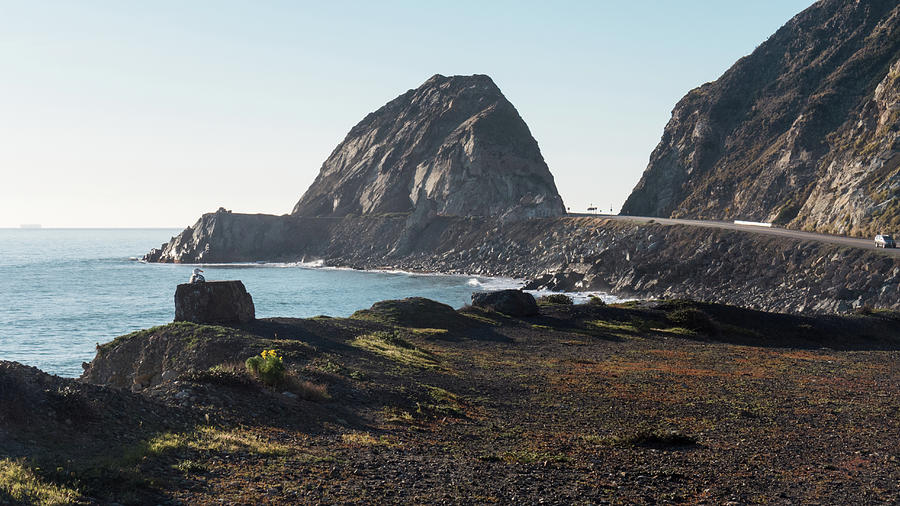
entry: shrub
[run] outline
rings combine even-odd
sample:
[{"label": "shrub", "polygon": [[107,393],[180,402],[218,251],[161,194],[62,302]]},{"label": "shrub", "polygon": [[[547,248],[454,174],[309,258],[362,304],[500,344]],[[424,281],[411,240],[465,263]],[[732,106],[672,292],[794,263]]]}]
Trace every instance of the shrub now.
[{"label": "shrub", "polygon": [[590,295],[588,300],[588,304],[598,306],[606,306],[606,304],[602,299],[601,297],[591,294],[593,295]]},{"label": "shrub", "polygon": [[614,441],[619,445],[628,446],[639,446],[660,448],[692,446],[697,444],[697,440],[693,436],[687,435],[677,431],[671,430],[668,431],[654,430],[652,431],[641,431],[623,438],[618,438]]},{"label": "shrub", "polygon": [[667,315],[668,320],[677,327],[685,328],[691,330],[708,334],[713,334],[716,330],[715,324],[709,316],[701,310],[694,308],[682,308],[669,312]]},{"label": "shrub", "polygon": [[875,311],[872,306],[868,304],[864,304],[853,311],[855,314],[860,315],[867,316],[874,315]]},{"label": "shrub", "polygon": [[573,305],[573,300],[569,296],[559,293],[561,294],[553,294],[547,295],[540,297],[537,301],[538,304],[555,305]]},{"label": "shrub", "polygon": [[279,384],[284,381],[285,371],[285,367],[281,356],[278,356],[274,350],[263,350],[259,355],[248,358],[245,363],[247,370],[261,380],[267,385],[272,386]]}]

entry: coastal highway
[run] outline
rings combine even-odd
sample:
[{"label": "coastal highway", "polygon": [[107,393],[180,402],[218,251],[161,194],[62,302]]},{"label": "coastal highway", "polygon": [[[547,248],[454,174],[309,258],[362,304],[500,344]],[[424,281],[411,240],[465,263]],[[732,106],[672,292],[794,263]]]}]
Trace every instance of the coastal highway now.
[{"label": "coastal highway", "polygon": [[[664,225],[681,225],[742,231],[757,234],[786,237],[804,241],[813,241],[869,250],[875,250],[874,237],[867,239],[816,233],[772,227],[767,227],[735,224],[734,222],[687,219],[679,219],[598,214],[578,213],[568,213],[567,217],[588,217],[599,218],[617,221],[625,221],[641,223],[655,222]],[[888,249],[877,248],[877,252],[900,258],[900,248]]]}]

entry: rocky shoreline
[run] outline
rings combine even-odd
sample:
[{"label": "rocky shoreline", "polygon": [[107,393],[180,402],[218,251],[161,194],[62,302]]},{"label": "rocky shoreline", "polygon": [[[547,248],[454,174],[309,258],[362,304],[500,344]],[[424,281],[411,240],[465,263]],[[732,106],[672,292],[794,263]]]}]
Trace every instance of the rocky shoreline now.
[{"label": "rocky shoreline", "polygon": [[742,232],[653,223],[626,223],[588,217],[565,217],[506,222],[495,218],[429,217],[420,220],[411,214],[338,218],[249,215],[220,211],[206,215],[168,243],[144,256],[150,262],[205,263],[253,261],[323,261],[326,265],[368,269],[390,268],[411,271],[510,277],[530,280],[528,287],[565,291],[601,290],[620,297],[649,298],[681,297],[770,311],[821,314],[846,312],[862,307],[900,309],[900,261],[875,251]]}]

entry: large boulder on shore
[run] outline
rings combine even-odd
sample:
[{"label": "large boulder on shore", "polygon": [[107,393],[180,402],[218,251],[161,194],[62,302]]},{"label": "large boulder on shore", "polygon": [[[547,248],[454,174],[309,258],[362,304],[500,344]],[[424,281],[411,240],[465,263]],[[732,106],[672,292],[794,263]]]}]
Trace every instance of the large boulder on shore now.
[{"label": "large boulder on shore", "polygon": [[210,281],[206,282],[181,284],[177,286],[175,296],[175,321],[187,321],[197,323],[245,323],[255,319],[255,309],[252,298],[240,280],[231,281]]},{"label": "large boulder on shore", "polygon": [[472,305],[478,307],[496,311],[511,316],[533,316],[539,313],[537,304],[533,296],[520,290],[509,289],[500,291],[486,292],[476,292],[472,294]]}]

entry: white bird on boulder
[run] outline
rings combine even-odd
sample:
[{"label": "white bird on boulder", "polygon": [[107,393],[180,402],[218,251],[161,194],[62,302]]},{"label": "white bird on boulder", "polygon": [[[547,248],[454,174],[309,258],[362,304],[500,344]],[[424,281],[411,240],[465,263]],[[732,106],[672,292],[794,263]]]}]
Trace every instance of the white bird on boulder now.
[{"label": "white bird on boulder", "polygon": [[204,277],[201,273],[205,271],[198,268],[194,268],[196,269],[193,269],[193,273],[190,279],[190,283],[196,283],[205,282],[205,278]]}]

